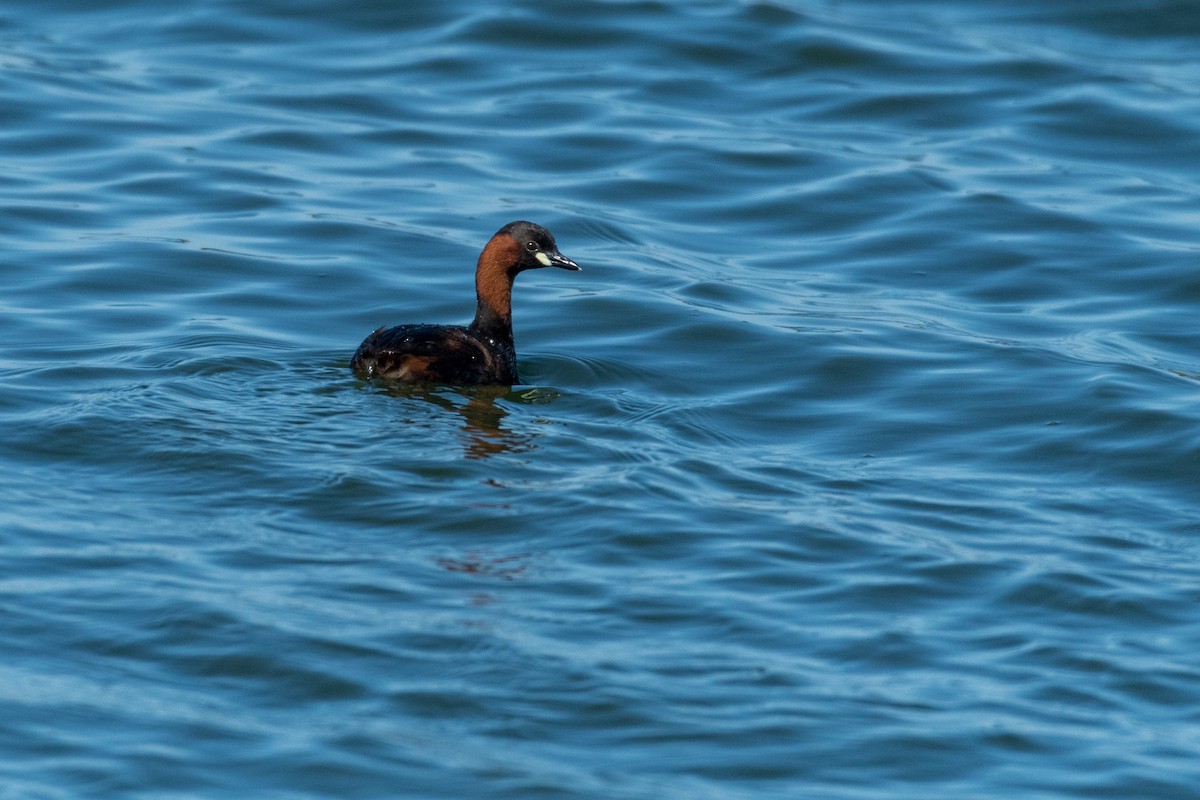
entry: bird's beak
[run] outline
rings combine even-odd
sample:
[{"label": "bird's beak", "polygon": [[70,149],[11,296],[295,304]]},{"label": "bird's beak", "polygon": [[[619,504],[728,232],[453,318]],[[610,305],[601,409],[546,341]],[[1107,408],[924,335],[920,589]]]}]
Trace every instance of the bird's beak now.
[{"label": "bird's beak", "polygon": [[545,267],[556,267],[568,270],[577,271],[582,269],[578,264],[556,251],[548,253],[540,250],[536,255],[537,260]]}]

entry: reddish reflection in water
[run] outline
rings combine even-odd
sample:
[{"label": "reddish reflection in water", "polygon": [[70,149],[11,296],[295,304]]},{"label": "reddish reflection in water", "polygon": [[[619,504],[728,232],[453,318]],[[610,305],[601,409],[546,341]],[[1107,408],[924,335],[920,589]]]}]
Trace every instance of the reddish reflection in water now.
[{"label": "reddish reflection in water", "polygon": [[[472,552],[459,557],[440,557],[434,560],[438,566],[448,571],[479,577],[510,581],[525,577],[531,572],[534,561],[538,554],[532,553],[521,553],[499,556],[482,553]],[[476,607],[488,606],[496,601],[497,595],[490,592],[481,591],[470,593],[467,597],[468,605]]]},{"label": "reddish reflection in water", "polygon": [[469,553],[459,558],[441,557],[435,559],[437,564],[448,571],[484,577],[512,580],[522,577],[530,570],[536,553],[523,553],[501,556],[494,556],[478,553]]}]

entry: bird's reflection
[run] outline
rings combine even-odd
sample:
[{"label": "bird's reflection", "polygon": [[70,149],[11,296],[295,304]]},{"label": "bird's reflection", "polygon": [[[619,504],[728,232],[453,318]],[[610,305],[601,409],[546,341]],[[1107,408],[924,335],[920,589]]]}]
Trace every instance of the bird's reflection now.
[{"label": "bird's reflection", "polygon": [[422,400],[459,415],[463,419],[464,455],[471,459],[485,459],[503,452],[520,452],[531,449],[534,435],[526,433],[518,433],[504,427],[503,420],[510,414],[497,401],[506,397],[521,402],[546,402],[558,395],[549,390],[531,389],[517,391],[505,386],[452,387],[432,387],[415,385],[395,384],[383,388],[390,395]]}]

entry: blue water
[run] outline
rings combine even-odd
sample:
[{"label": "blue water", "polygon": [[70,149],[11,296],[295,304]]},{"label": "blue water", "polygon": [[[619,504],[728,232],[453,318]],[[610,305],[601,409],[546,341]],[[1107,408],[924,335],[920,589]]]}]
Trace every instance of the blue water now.
[{"label": "blue water", "polygon": [[[0,430],[0,798],[870,798],[1200,798],[1200,16],[1191,0],[662,2],[71,2],[0,9]],[[518,279],[513,312],[523,384],[509,389],[391,388],[357,380],[346,365],[359,340],[381,323],[469,321],[475,256],[497,227],[521,217],[545,224],[584,272],[537,271]]]}]

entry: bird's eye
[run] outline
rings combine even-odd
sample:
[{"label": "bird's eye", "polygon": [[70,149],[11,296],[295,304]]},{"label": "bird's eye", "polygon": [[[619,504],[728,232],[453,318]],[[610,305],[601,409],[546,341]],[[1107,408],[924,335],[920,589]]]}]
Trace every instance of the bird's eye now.
[{"label": "bird's eye", "polygon": [[533,241],[529,241],[526,245],[527,250],[531,252],[536,252],[539,248],[538,244]]}]

